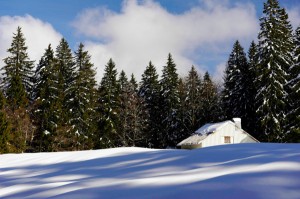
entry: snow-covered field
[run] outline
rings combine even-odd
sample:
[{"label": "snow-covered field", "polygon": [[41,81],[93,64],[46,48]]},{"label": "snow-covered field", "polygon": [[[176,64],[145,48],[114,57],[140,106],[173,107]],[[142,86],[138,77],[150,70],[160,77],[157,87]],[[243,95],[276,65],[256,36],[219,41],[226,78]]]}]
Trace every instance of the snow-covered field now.
[{"label": "snow-covered field", "polygon": [[0,155],[0,198],[78,198],[82,199],[93,198],[180,198],[188,199],[193,198],[244,198],[269,198],[300,199],[300,144],[258,144],[240,144],[212,147],[189,151],[183,150],[158,150],[139,148],[120,148],[90,151],[28,154],[14,154]]}]

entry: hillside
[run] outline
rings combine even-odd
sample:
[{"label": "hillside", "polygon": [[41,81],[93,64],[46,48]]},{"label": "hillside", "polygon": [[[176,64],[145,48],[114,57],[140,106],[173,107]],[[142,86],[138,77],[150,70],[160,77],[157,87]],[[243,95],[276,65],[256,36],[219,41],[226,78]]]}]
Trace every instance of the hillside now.
[{"label": "hillside", "polygon": [[284,198],[295,199],[300,198],[300,144],[236,144],[205,148],[190,151],[182,150],[159,150],[139,148],[119,148],[89,151],[27,154],[12,154],[0,155],[0,198],[245,198]]}]

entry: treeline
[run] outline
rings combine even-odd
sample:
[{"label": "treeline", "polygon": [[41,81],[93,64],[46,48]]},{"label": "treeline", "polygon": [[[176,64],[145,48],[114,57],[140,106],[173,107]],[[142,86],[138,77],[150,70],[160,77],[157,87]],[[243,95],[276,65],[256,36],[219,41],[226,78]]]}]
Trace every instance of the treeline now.
[{"label": "treeline", "polygon": [[261,141],[276,142],[300,142],[300,66],[299,62],[300,46],[300,27],[293,33],[285,8],[281,8],[277,0],[268,0],[264,5],[264,14],[260,21],[261,29],[258,36],[258,44],[252,42],[247,55],[238,40],[234,45],[228,61],[225,73],[223,87],[213,82],[208,72],[201,76],[193,66],[187,76],[182,78],[178,76],[175,63],[170,53],[168,56],[160,78],[155,67],[150,61],[138,83],[132,73],[128,78],[124,71],[117,71],[114,61],[110,59],[106,65],[101,83],[97,85],[95,78],[96,73],[89,54],[82,43],[77,49],[73,54],[65,38],[61,40],[59,44],[54,50],[50,44],[35,67],[33,61],[28,57],[24,34],[19,26],[13,37],[11,46],[8,50],[9,56],[5,58],[2,70],[0,101],[0,153],[78,150],[93,149],[124,146],[134,146],[158,148],[174,147],[183,139],[190,135],[203,124],[211,122],[216,122],[237,117],[242,118],[242,125],[245,130]]},{"label": "treeline", "polygon": [[176,66],[170,53],[160,79],[156,70],[151,61],[146,68],[139,84],[133,74],[128,78],[124,71],[118,73],[114,62],[111,58],[107,64],[100,85],[96,84],[95,76],[96,72],[91,62],[89,53],[84,49],[84,45],[80,44],[76,52],[72,53],[66,40],[62,39],[54,51],[50,44],[34,70],[34,62],[29,59],[24,37],[20,26],[13,37],[11,48],[7,49],[10,54],[4,61],[1,97],[1,152],[46,151],[81,150],[125,146],[135,146],[161,148],[170,146],[174,147],[177,143],[190,134],[203,123],[217,121],[219,117],[217,85],[212,81],[208,73],[201,77],[193,66],[187,77],[180,79],[176,71]]}]

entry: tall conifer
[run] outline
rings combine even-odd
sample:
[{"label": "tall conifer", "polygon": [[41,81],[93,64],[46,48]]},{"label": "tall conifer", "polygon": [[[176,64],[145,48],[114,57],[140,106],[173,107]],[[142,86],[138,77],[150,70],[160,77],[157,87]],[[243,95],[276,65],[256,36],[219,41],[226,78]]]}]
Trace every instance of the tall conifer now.
[{"label": "tall conifer", "polygon": [[300,142],[300,27],[298,27],[295,32],[294,39],[295,46],[294,53],[294,64],[291,68],[289,74],[291,79],[288,84],[290,93],[289,92],[290,101],[290,105],[288,115],[288,119],[287,132],[289,132],[288,141],[293,142]]},{"label": "tall conifer", "polygon": [[30,98],[30,94],[32,89],[32,82],[33,70],[32,72],[33,65],[33,61],[30,60],[27,53],[27,47],[25,43],[25,39],[21,27],[17,27],[17,33],[14,33],[13,39],[10,47],[7,51],[10,55],[4,59],[5,66],[2,69],[3,73],[3,77],[2,86],[7,97],[10,105],[14,110],[20,107],[26,107]]},{"label": "tall conifer", "polygon": [[257,53],[258,53],[257,46],[254,41],[252,41],[249,48],[248,53],[248,69],[244,71],[243,75],[244,79],[243,86],[245,95],[244,96],[245,101],[244,102],[244,112],[242,122],[242,126],[247,132],[251,134],[258,139],[261,140],[261,134],[257,124],[256,104],[255,97],[257,93],[257,87],[255,83],[255,80],[258,74],[257,73],[258,58]]},{"label": "tall conifer", "polygon": [[196,70],[194,66],[192,66],[191,70],[190,70],[188,75],[185,80],[185,89],[186,95],[185,99],[181,99],[185,101],[185,122],[184,122],[187,128],[186,131],[188,131],[188,134],[194,133],[196,129],[200,127],[201,123],[201,107],[204,106],[201,101],[201,91],[202,83],[201,78]]},{"label": "tall conifer", "polygon": [[147,141],[147,146],[153,148],[158,148],[160,145],[159,139],[159,135],[162,130],[159,124],[161,123],[160,118],[160,111],[159,106],[160,100],[159,96],[160,88],[159,84],[158,75],[155,67],[152,63],[151,60],[142,75],[142,77],[138,94],[143,98],[145,105],[146,110],[148,113],[148,119],[147,117],[148,124],[147,128],[145,131]]},{"label": "tall conifer", "polygon": [[179,105],[179,99],[178,88],[179,80],[177,72],[176,65],[174,62],[171,54],[169,54],[167,64],[163,67],[162,76],[160,83],[161,88],[160,92],[161,102],[160,104],[161,118],[162,123],[161,128],[162,132],[160,136],[161,146],[164,148],[168,146],[174,146],[178,143],[179,139],[178,130],[177,132],[178,120],[177,116]]},{"label": "tall conifer", "polygon": [[7,117],[5,110],[5,98],[1,90],[0,91],[0,154],[2,153],[6,153],[10,152],[9,148],[10,136],[10,123]]},{"label": "tall conifer", "polygon": [[260,20],[260,25],[261,29],[258,37],[259,41],[258,48],[258,69],[257,73],[260,75],[256,78],[256,83],[258,87],[258,92],[256,96],[256,100],[258,109],[259,121],[262,132],[265,134],[267,141],[278,142],[285,142],[286,138],[286,135],[284,131],[284,127],[286,124],[286,117],[287,103],[288,103],[286,86],[289,78],[288,73],[289,69],[293,62],[292,55],[293,44],[292,35],[292,28],[288,20],[288,16],[284,8],[281,8],[277,0],[268,0],[264,5],[263,16]]},{"label": "tall conifer", "polygon": [[[201,120],[200,121],[202,126],[203,124],[217,122],[219,117],[219,106],[217,86],[213,81],[210,76],[208,72],[206,72],[203,77],[203,80],[201,86],[201,90],[199,91],[200,95],[200,105],[201,103],[200,116]],[[200,127],[199,125],[198,128]]]},{"label": "tall conifer", "polygon": [[11,152],[21,152],[25,151],[27,146],[29,146],[32,140],[34,127],[33,129],[32,124],[28,110],[28,106],[31,99],[32,84],[32,78],[33,74],[32,70],[33,66],[33,61],[30,60],[27,53],[27,49],[24,36],[22,32],[21,27],[17,27],[17,32],[15,32],[12,40],[11,47],[7,51],[10,55],[4,59],[5,66],[2,68],[3,74],[2,72],[3,77],[2,86],[3,90],[8,102],[7,115],[11,122],[10,149]]},{"label": "tall conifer", "polygon": [[136,83],[133,76],[131,76],[131,80],[129,82],[124,71],[120,73],[119,83],[120,81],[120,107],[119,116],[120,120],[119,131],[119,135],[123,146],[146,146],[146,136],[145,131],[147,127],[147,112],[144,106],[143,99],[138,94],[136,90]]},{"label": "tall conifer", "polygon": [[61,104],[57,106],[59,102],[58,96],[60,91],[57,90],[57,85],[58,78],[57,66],[52,47],[49,45],[36,68],[34,79],[34,87],[33,98],[35,102],[34,105],[34,112],[33,114],[34,118],[34,122],[37,127],[35,135],[34,143],[36,151],[52,151],[52,142],[55,138],[56,134],[55,133],[58,121],[59,121],[59,113]]},{"label": "tall conifer", "polygon": [[99,89],[99,99],[98,101],[100,117],[99,126],[99,133],[96,145],[97,148],[101,148],[114,147],[121,146],[121,142],[120,142],[118,129],[119,121],[118,112],[120,105],[120,88],[119,84],[117,80],[117,72],[115,64],[111,58],[105,67],[105,71]]},{"label": "tall conifer", "polygon": [[76,71],[74,59],[72,52],[67,41],[63,37],[57,47],[55,54],[58,73],[58,84],[57,88],[58,94],[58,106],[61,101],[61,110],[59,114],[59,118],[60,118],[56,132],[57,132],[57,136],[55,141],[58,150],[72,150],[77,148],[76,135],[73,128],[71,126],[71,122],[73,114],[72,112],[73,108],[73,103],[75,96],[74,90],[75,84]]},{"label": "tall conifer", "polygon": [[179,103],[179,107],[177,116],[178,120],[179,123],[177,127],[178,135],[181,139],[182,140],[190,136],[193,131],[192,129],[191,131],[190,114],[191,112],[187,98],[187,87],[185,79],[181,78],[179,78],[178,89]]},{"label": "tall conifer", "polygon": [[225,72],[224,81],[224,89],[222,95],[222,99],[224,111],[227,119],[231,119],[234,117],[242,117],[243,115],[242,111],[244,108],[242,104],[245,97],[243,94],[243,90],[244,81],[243,72],[248,66],[246,55],[243,48],[237,40],[233,47],[233,49],[229,57],[227,65]]},{"label": "tall conifer", "polygon": [[90,60],[91,58],[87,51],[84,50],[84,45],[80,42],[78,49],[75,53],[75,66],[77,70],[76,72],[75,79],[73,84],[70,88],[70,92],[72,97],[68,102],[71,114],[70,117],[70,123],[72,126],[72,130],[75,134],[77,139],[76,148],[79,149],[88,149],[92,148],[93,134],[97,133],[96,132],[95,118],[96,96],[96,84],[95,77],[96,73]]}]

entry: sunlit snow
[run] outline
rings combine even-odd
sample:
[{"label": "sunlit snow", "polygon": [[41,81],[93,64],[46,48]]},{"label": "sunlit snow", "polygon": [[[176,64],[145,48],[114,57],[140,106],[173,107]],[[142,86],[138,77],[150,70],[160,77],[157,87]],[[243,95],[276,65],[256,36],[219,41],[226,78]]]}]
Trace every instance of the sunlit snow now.
[{"label": "sunlit snow", "polygon": [[254,144],[242,144],[226,145],[193,150],[159,150],[139,148],[119,148],[89,151],[71,152],[23,154],[12,154],[0,155],[0,198],[136,198],[247,198],[284,198],[295,199],[300,198],[300,144],[267,144],[258,143]]}]

